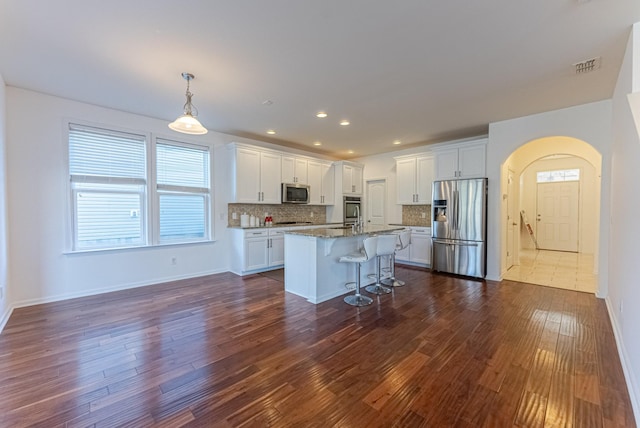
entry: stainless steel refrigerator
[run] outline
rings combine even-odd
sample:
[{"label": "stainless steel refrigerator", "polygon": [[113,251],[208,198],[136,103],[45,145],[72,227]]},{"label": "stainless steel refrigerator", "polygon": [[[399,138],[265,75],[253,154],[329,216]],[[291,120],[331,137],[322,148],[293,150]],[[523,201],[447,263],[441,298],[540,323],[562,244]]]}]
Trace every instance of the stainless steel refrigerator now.
[{"label": "stainless steel refrigerator", "polygon": [[433,182],[432,223],[432,270],[451,273],[473,277],[484,278],[486,274],[486,224],[487,202],[487,178],[439,181]]}]

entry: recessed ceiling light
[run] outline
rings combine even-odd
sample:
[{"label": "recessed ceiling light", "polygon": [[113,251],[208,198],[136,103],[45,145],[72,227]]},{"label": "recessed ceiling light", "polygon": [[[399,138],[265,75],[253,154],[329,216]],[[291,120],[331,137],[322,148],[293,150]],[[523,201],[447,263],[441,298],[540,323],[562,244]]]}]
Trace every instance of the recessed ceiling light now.
[{"label": "recessed ceiling light", "polygon": [[322,144],[321,142],[317,141],[312,144],[315,146],[321,146]]},{"label": "recessed ceiling light", "polygon": [[261,103],[264,105],[272,105],[273,103],[273,101],[271,100],[265,100]]},{"label": "recessed ceiling light", "polygon": [[401,141],[397,140],[393,141],[393,144],[396,145],[400,145],[401,143]]},{"label": "recessed ceiling light", "polygon": [[269,130],[267,130],[266,133],[270,135],[272,135],[276,134],[276,131],[271,129]]},{"label": "recessed ceiling light", "polygon": [[350,122],[347,120],[342,120],[340,123],[341,126],[345,126],[350,125]]},{"label": "recessed ceiling light", "polygon": [[321,118],[325,118],[329,115],[325,112],[321,111],[316,114],[316,117]]},{"label": "recessed ceiling light", "polygon": [[355,152],[352,150],[348,150],[348,154],[352,154]]}]

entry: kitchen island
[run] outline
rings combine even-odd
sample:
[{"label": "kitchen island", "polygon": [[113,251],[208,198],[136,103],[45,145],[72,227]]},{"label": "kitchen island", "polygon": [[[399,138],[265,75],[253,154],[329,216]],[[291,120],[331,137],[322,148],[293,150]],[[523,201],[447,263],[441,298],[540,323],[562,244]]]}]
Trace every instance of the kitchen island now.
[{"label": "kitchen island", "polygon": [[[346,286],[346,282],[355,282],[355,265],[351,263],[345,263],[339,262],[340,257],[356,252],[362,247],[362,241],[369,236],[387,233],[403,229],[403,226],[368,226],[361,230],[354,231],[349,227],[335,227],[315,229],[306,229],[290,230],[285,232],[285,271],[285,291],[304,297],[310,302],[316,304],[350,292]],[[374,260],[364,265],[361,272],[361,286],[364,287],[369,279],[367,275],[374,272]]]}]

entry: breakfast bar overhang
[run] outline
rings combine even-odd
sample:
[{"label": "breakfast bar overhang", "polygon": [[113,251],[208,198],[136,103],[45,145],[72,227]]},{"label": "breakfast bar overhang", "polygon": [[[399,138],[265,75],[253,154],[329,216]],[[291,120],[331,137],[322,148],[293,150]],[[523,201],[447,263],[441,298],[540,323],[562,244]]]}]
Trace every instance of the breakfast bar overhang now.
[{"label": "breakfast bar overhang", "polygon": [[[304,297],[310,302],[315,304],[323,302],[350,292],[346,285],[349,282],[355,282],[355,268],[351,264],[338,262],[341,256],[357,252],[362,246],[362,241],[368,236],[390,233],[404,228],[400,226],[369,225],[362,229],[354,231],[347,227],[293,230],[285,232],[285,291]],[[361,279],[363,285],[367,283],[369,274],[374,272],[374,265],[373,261],[362,268]]]}]

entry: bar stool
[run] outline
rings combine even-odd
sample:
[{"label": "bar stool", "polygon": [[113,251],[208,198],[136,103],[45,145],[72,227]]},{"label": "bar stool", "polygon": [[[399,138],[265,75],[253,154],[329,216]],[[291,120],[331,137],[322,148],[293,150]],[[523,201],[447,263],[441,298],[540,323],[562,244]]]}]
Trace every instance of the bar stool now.
[{"label": "bar stool", "polygon": [[361,265],[376,256],[377,242],[377,237],[373,236],[364,239],[363,244],[363,249],[359,252],[340,257],[339,262],[356,263],[356,279],[355,283],[356,285],[355,294],[347,296],[344,299],[345,303],[354,306],[363,306],[370,305],[374,300],[360,294],[360,279]]},{"label": "bar stool", "polygon": [[381,283],[381,257],[389,256],[395,253],[397,236],[393,234],[378,235],[376,255],[376,284],[365,287],[365,291],[375,294],[386,294],[391,292],[391,288],[384,287]]},{"label": "bar stool", "polygon": [[383,284],[389,286],[393,287],[397,287],[404,286],[405,282],[401,280],[395,279],[395,258],[396,252],[407,248],[411,241],[411,229],[406,229],[401,231],[397,234],[398,238],[398,242],[396,245],[395,250],[391,257],[390,277],[382,281]]}]

